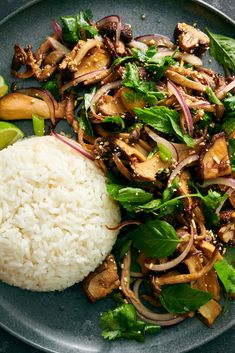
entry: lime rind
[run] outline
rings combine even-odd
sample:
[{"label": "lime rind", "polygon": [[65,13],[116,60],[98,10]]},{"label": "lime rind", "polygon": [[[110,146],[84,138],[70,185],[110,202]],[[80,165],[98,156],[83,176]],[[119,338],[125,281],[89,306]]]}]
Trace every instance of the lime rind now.
[{"label": "lime rind", "polygon": [[13,124],[1,121],[0,124],[0,150],[14,143],[20,139],[24,137],[24,133],[18,127]]}]

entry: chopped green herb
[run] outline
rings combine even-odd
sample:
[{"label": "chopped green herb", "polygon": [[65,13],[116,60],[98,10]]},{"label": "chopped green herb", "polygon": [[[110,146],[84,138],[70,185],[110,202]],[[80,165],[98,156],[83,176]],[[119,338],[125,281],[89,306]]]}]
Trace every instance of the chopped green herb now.
[{"label": "chopped green herb", "polygon": [[45,82],[42,83],[42,88],[48,90],[54,97],[58,102],[60,99],[60,95],[58,85],[56,80],[55,79],[53,80],[49,80]]},{"label": "chopped green herb", "polygon": [[33,114],[32,117],[33,125],[33,129],[36,136],[44,136],[45,130],[45,122],[44,118],[41,117],[35,114]]},{"label": "chopped green herb", "polygon": [[206,88],[206,92],[208,96],[211,103],[219,105],[223,105],[223,104],[217,97],[213,91],[210,86],[207,86]]},{"label": "chopped green herb", "polygon": [[235,294],[235,270],[228,262],[225,258],[224,259],[215,263],[214,267],[218,276],[222,283],[225,289],[227,294],[230,295],[234,296]]}]

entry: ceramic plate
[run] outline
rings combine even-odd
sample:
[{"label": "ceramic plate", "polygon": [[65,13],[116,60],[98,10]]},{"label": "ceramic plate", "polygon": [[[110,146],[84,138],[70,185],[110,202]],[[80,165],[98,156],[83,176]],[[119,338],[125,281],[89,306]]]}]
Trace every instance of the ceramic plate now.
[{"label": "ceramic plate", "polygon": [[[178,326],[162,330],[159,334],[148,336],[144,344],[122,340],[111,342],[104,341],[101,337],[98,325],[100,313],[114,306],[111,298],[107,298],[91,306],[87,300],[79,284],[62,292],[48,293],[35,293],[22,290],[0,283],[0,325],[19,338],[45,351],[61,353],[121,353],[139,353],[144,351],[150,353],[174,353],[185,352],[210,340],[231,327],[235,322],[235,305],[231,304],[228,313],[218,319],[212,329],[207,328],[197,319],[189,319]],[[92,10],[96,19],[101,18],[109,14],[120,14],[125,21],[133,25],[135,35],[155,32],[164,34],[171,37],[177,21],[195,23],[202,29],[206,26],[215,32],[230,36],[234,31],[234,24],[225,16],[213,10],[210,6],[187,0],[145,0],[131,1],[119,0],[115,1],[105,0],[90,0],[86,3],[79,0],[50,0],[46,1],[27,1],[32,5],[23,7],[0,23],[1,48],[0,71],[10,82],[9,70],[14,44],[19,43],[23,46],[30,43],[36,48],[43,38],[51,32],[50,22],[52,18],[57,19],[62,15],[69,15],[88,7]],[[30,135],[32,132],[31,123],[21,123],[17,124]],[[208,59],[205,58],[205,66],[209,65]],[[141,19],[141,14],[145,14],[145,20]],[[4,6],[1,1],[0,9]],[[26,3],[22,0],[21,5]]]}]

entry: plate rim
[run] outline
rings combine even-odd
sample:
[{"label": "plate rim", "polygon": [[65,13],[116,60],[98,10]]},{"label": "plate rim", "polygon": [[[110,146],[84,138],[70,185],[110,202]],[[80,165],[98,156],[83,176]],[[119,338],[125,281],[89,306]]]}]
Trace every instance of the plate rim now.
[{"label": "plate rim", "polygon": [[[62,353],[56,350],[50,348],[44,347],[39,343],[37,343],[30,339],[15,331],[4,324],[0,320],[0,327],[10,334],[14,337],[27,344],[35,348],[44,352],[51,353]],[[185,353],[200,347],[212,341],[233,327],[235,327],[235,321],[232,321],[222,328],[218,330],[214,336],[209,335],[201,342],[193,344],[190,348],[187,348],[180,351],[180,353]],[[189,0],[193,3],[196,3],[202,7],[207,9],[212,12],[221,17],[235,27],[235,20],[234,20],[222,11],[216,8],[212,5],[202,0]],[[25,4],[21,5],[14,10],[13,10],[7,15],[3,17],[0,21],[0,26],[22,11],[23,11],[44,0],[28,0]]]}]

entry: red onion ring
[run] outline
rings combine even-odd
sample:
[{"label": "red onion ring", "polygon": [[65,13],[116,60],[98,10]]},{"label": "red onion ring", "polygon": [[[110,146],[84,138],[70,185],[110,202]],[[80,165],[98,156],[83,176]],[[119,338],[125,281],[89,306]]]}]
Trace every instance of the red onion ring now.
[{"label": "red onion ring", "polygon": [[145,130],[147,133],[152,139],[153,140],[158,143],[158,142],[165,146],[171,153],[172,157],[172,158],[174,161],[178,161],[178,154],[176,149],[172,143],[165,139],[161,137],[154,132],[150,129],[147,127],[145,127]]},{"label": "red onion ring", "polygon": [[147,44],[148,45],[150,41],[153,42],[157,45],[155,46],[160,46],[169,48],[173,48],[175,46],[170,40],[168,37],[160,34],[146,34],[148,35],[143,35],[135,37],[134,40],[142,42]]},{"label": "red onion ring", "polygon": [[[195,154],[190,156],[189,156],[182,160],[173,171],[170,176],[168,180],[168,185],[169,187],[171,183],[174,179],[180,172],[184,167],[191,164],[199,159],[199,155]],[[235,181],[234,182],[235,184]]]},{"label": "red onion ring", "polygon": [[202,186],[203,187],[207,187],[213,185],[225,185],[233,189],[235,189],[235,180],[233,178],[219,177],[218,178],[205,180]]},{"label": "red onion ring", "polygon": [[55,32],[60,39],[63,40],[62,29],[60,25],[53,19],[52,18],[51,23],[52,27]]},{"label": "red onion ring", "polygon": [[129,43],[128,42],[128,46],[132,48],[138,49],[143,51],[147,51],[148,47],[145,43],[139,41],[133,40]]},{"label": "red onion ring", "polygon": [[56,133],[55,131],[51,130],[51,135],[53,136],[73,149],[81,154],[85,157],[92,161],[95,161],[95,158],[83,149],[76,141],[70,140],[70,139],[66,137]]},{"label": "red onion ring", "polygon": [[41,88],[28,88],[24,89],[21,89],[16,92],[35,97],[39,97],[40,98],[47,103],[49,110],[50,114],[50,118],[52,122],[53,126],[55,123],[55,111],[58,106],[58,103],[49,91]]},{"label": "red onion ring", "polygon": [[157,324],[161,326],[169,326],[175,323],[181,322],[184,318],[180,316],[173,315],[169,313],[166,313],[162,314],[153,312],[141,303],[139,296],[139,288],[142,282],[142,279],[137,279],[139,280],[136,280],[133,287],[133,291],[138,301],[134,301],[133,302],[131,298],[128,298],[133,305],[134,305],[136,309],[138,314],[146,321],[149,320],[153,320],[150,322]]},{"label": "red onion ring", "polygon": [[189,135],[192,136],[194,131],[193,120],[190,111],[182,94],[178,88],[177,89],[176,85],[169,80],[167,82],[168,90],[175,96],[183,110],[185,117],[188,129]]},{"label": "red onion ring", "polygon": [[154,55],[152,59],[159,59],[163,58],[167,56],[173,56],[173,58],[180,59],[194,66],[202,66],[203,64],[200,58],[192,54],[188,54],[177,51],[178,52],[174,52],[174,50],[165,50],[159,49],[159,51]]},{"label": "red onion ring", "polygon": [[128,221],[124,221],[120,223],[117,226],[113,227],[109,227],[107,226],[105,227],[109,230],[120,230],[126,226],[131,225],[138,225],[142,224],[142,222],[135,220],[126,220]]},{"label": "red onion ring", "polygon": [[52,49],[57,50],[65,54],[66,56],[70,51],[70,50],[62,44],[59,41],[52,37],[47,37],[49,43],[52,48]]},{"label": "red onion ring", "polygon": [[103,95],[109,91],[113,89],[117,88],[121,85],[122,81],[120,80],[118,81],[112,82],[105,85],[100,88],[93,97],[90,104],[90,109],[92,114],[96,119],[101,120],[102,118],[102,116],[96,113],[95,109],[95,105],[96,103],[101,97]]},{"label": "red onion ring", "polygon": [[96,78],[98,75],[104,73],[106,70],[108,73],[109,69],[99,69],[101,70],[96,70],[85,74],[79,75],[81,76],[76,77],[67,83],[62,86],[61,88],[61,92],[63,92],[69,88],[77,85],[80,83],[84,82],[84,81]]},{"label": "red onion ring", "polygon": [[165,271],[170,269],[176,266],[184,260],[188,254],[193,244],[195,232],[194,230],[195,230],[193,226],[191,226],[191,231],[190,238],[187,245],[184,250],[179,256],[172,260],[162,264],[157,264],[149,263],[151,264],[145,263],[145,267],[152,271],[156,271],[160,272],[161,271]]}]

